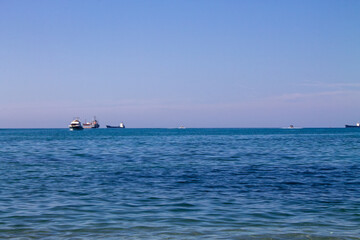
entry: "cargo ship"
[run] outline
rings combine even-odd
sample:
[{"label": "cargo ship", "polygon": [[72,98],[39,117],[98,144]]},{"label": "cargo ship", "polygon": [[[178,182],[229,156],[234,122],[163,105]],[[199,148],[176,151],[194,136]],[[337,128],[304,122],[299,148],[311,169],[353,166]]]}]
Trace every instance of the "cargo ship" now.
[{"label": "cargo ship", "polygon": [[106,125],[107,128],[125,128],[125,126],[122,122],[118,125],[120,126],[114,126]]},{"label": "cargo ship", "polygon": [[99,128],[100,126],[97,120],[96,121],[96,117],[93,118],[95,119],[91,122],[87,122],[83,124],[83,127],[86,128]]},{"label": "cargo ship", "polygon": [[357,125],[345,125],[345,128],[360,128],[360,123],[355,124]]}]

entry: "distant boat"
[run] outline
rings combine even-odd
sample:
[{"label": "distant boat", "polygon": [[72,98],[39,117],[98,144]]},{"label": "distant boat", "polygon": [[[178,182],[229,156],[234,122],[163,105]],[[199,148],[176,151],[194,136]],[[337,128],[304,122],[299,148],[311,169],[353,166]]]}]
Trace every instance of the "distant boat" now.
[{"label": "distant boat", "polygon": [[186,129],[186,127],[185,126],[182,126],[178,127],[178,129]]},{"label": "distant boat", "polygon": [[96,117],[93,118],[95,119],[91,122],[87,122],[83,124],[83,127],[86,128],[99,128],[100,126],[97,120],[96,121]]},{"label": "distant boat", "polygon": [[345,128],[360,128],[360,123],[355,124],[357,125],[345,125]]},{"label": "distant boat", "polygon": [[118,125],[120,126],[114,126],[106,125],[107,128],[125,128],[125,126],[122,122]]},{"label": "distant boat", "polygon": [[83,130],[83,127],[79,119],[77,118],[71,122],[69,126],[69,128],[71,131],[76,130]]},{"label": "distant boat", "polygon": [[300,127],[295,127],[294,125],[290,125],[287,127],[282,128],[285,129],[303,129]]}]

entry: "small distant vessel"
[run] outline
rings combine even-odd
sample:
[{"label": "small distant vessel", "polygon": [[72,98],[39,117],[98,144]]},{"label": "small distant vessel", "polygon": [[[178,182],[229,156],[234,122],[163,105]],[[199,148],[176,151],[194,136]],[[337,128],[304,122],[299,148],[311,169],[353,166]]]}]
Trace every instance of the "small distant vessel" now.
[{"label": "small distant vessel", "polygon": [[360,128],[360,123],[355,124],[357,125],[345,125],[345,128]]},{"label": "small distant vessel", "polygon": [[120,126],[114,126],[106,125],[107,128],[125,128],[124,122],[123,124],[122,122],[118,125]]},{"label": "small distant vessel", "polygon": [[83,127],[86,128],[99,128],[100,126],[97,120],[96,121],[96,117],[93,118],[95,119],[91,122],[87,122],[83,124]]},{"label": "small distant vessel", "polygon": [[83,127],[79,119],[77,118],[71,122],[69,126],[69,128],[71,131],[76,130],[83,130]]},{"label": "small distant vessel", "polygon": [[285,129],[301,129],[301,127],[295,127],[294,125],[290,125],[287,127],[282,128]]},{"label": "small distant vessel", "polygon": [[178,129],[186,129],[186,127],[185,126],[182,126],[178,127]]}]

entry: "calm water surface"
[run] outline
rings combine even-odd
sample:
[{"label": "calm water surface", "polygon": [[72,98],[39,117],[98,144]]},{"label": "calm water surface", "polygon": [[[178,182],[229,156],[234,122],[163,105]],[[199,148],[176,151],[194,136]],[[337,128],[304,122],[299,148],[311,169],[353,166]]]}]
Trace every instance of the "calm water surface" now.
[{"label": "calm water surface", "polygon": [[360,130],[354,129],[137,129],[90,129],[71,133],[68,129],[0,130],[0,239],[322,239],[360,239]]}]

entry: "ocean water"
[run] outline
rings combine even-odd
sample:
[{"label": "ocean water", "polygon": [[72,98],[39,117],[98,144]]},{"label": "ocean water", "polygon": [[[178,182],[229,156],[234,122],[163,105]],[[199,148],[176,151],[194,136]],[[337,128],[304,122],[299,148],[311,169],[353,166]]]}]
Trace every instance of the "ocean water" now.
[{"label": "ocean water", "polygon": [[67,129],[2,129],[0,133],[0,239],[322,239],[360,239],[360,130],[354,129],[92,129],[72,132]]}]

